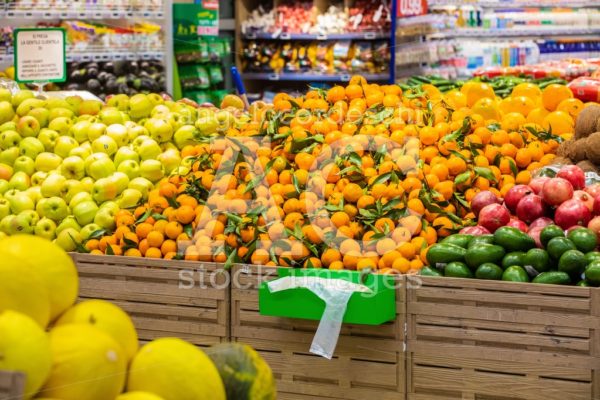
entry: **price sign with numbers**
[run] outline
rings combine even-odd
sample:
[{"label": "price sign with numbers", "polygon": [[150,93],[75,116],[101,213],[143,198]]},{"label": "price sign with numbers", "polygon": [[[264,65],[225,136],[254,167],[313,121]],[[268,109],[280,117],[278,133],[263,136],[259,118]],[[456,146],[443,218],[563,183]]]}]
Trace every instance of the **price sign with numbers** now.
[{"label": "price sign with numbers", "polygon": [[66,46],[65,33],[64,29],[58,28],[28,28],[24,29],[15,29],[14,34],[15,81],[22,83],[49,82],[64,82],[66,79]]},{"label": "price sign with numbers", "polygon": [[397,13],[398,13],[397,17],[399,18],[417,16],[427,14],[428,6],[427,0],[394,0],[398,2]]},{"label": "price sign with numbers", "polygon": [[179,41],[188,40],[202,36],[217,36],[219,32],[219,3],[215,0],[204,0],[195,4],[177,3],[173,4],[174,20],[174,33],[175,39]]}]

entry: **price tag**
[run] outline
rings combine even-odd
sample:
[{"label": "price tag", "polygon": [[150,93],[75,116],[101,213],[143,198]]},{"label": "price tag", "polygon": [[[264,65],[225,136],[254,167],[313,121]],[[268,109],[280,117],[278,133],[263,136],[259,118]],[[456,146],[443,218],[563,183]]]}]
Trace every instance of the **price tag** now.
[{"label": "price tag", "polygon": [[64,82],[66,79],[66,46],[65,33],[64,29],[58,28],[45,28],[41,29],[29,28],[24,29],[15,29],[14,34],[15,72],[15,80],[20,83],[47,82]]}]

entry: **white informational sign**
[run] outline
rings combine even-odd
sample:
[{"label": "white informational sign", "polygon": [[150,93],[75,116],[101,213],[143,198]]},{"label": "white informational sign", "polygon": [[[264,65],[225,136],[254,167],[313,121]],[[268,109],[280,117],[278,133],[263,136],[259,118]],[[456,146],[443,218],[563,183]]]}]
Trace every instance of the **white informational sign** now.
[{"label": "white informational sign", "polygon": [[38,29],[15,29],[14,34],[15,72],[15,81],[22,83],[45,82],[64,82],[66,79],[66,55],[65,30],[60,28],[42,28]]}]

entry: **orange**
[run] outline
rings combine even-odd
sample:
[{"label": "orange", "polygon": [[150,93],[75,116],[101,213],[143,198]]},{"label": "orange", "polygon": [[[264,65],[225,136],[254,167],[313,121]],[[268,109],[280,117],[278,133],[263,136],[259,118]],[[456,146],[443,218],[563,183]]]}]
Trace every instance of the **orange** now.
[{"label": "orange", "polygon": [[168,239],[162,243],[162,244],[160,248],[163,255],[167,255],[169,253],[176,253],[177,251],[177,244],[174,240]]},{"label": "orange", "polygon": [[371,259],[369,258],[363,258],[358,261],[356,268],[357,270],[368,269],[376,269],[377,267],[376,263]]},{"label": "orange", "polygon": [[321,256],[321,260],[323,264],[323,266],[328,267],[329,267],[335,262],[339,262],[342,260],[342,256],[338,250],[329,248],[324,251]]},{"label": "orange", "polygon": [[574,97],[572,92],[567,86],[558,84],[551,84],[546,87],[542,92],[542,103],[545,108],[550,111],[554,111],[563,100],[569,99]]},{"label": "orange", "polygon": [[466,171],[467,165],[465,161],[463,159],[456,156],[452,156],[448,159],[447,163],[448,169],[450,173],[450,174],[455,176],[461,173]]},{"label": "orange", "polygon": [[252,264],[261,265],[263,265],[270,261],[270,256],[267,250],[261,249],[256,249],[252,254],[250,259]]},{"label": "orange", "polygon": [[157,231],[152,231],[148,234],[147,239],[147,241],[149,246],[159,248],[162,244],[164,240],[164,237],[162,233]]},{"label": "orange", "polygon": [[542,96],[542,91],[537,84],[530,83],[521,83],[513,88],[511,96],[524,96],[529,98],[534,101],[539,100]]},{"label": "orange", "polygon": [[135,231],[137,235],[140,239],[142,239],[146,238],[149,233],[153,230],[153,225],[152,225],[148,223],[145,222],[138,224]]},{"label": "orange", "polygon": [[471,82],[471,84],[465,89],[465,93],[468,107],[472,107],[478,101],[483,98],[495,99],[495,94],[493,88],[489,85],[485,83],[479,82]]},{"label": "orange", "polygon": [[379,255],[383,255],[396,249],[397,245],[396,243],[393,239],[389,238],[381,238],[383,239],[376,240],[376,250]]},{"label": "orange", "polygon": [[151,247],[145,252],[144,256],[147,258],[162,258],[162,254],[163,255],[160,249],[155,247]]},{"label": "orange", "polygon": [[358,185],[354,183],[350,183],[346,185],[346,186],[343,190],[343,195],[344,199],[348,202],[356,203],[363,194],[363,192],[362,188]]},{"label": "orange", "polygon": [[353,239],[345,239],[340,245],[339,252],[344,255],[352,252],[353,253],[359,253],[361,250],[360,244],[355,240]]},{"label": "orange", "polygon": [[347,226],[350,222],[350,218],[347,213],[346,213],[342,211],[339,211],[334,213],[331,217],[331,221],[333,225],[337,228],[339,228],[342,226]]},{"label": "orange", "polygon": [[543,127],[548,130],[551,130],[552,134],[557,135],[565,134],[574,132],[574,121],[572,117],[567,113],[563,111],[555,111],[548,114],[544,119],[543,123]]},{"label": "orange", "polygon": [[409,260],[403,257],[400,257],[395,260],[392,265],[392,268],[402,273],[405,273],[409,271],[411,267],[410,262]]},{"label": "orange", "polygon": [[131,249],[127,249],[124,253],[124,256],[135,257],[140,257],[142,256],[141,251],[135,248],[129,248]]},{"label": "orange", "polygon": [[409,242],[406,242],[401,244],[398,248],[399,253],[400,252],[402,256],[410,260],[414,258],[417,252],[417,249],[415,245]]},{"label": "orange", "polygon": [[165,227],[165,228],[164,234],[170,239],[176,239],[183,231],[183,227],[180,222],[174,221],[170,221]]},{"label": "orange", "polygon": [[573,98],[569,98],[564,100],[559,103],[556,109],[558,111],[562,111],[568,113],[575,120],[579,114],[584,107],[584,103],[581,100]]}]

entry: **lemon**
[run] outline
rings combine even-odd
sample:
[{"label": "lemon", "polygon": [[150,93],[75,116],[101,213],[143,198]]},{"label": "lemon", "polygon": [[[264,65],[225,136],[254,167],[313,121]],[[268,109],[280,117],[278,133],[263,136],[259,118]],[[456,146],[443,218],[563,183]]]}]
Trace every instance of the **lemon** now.
[{"label": "lemon", "polygon": [[217,369],[208,356],[197,347],[180,339],[174,338],[161,338],[149,343],[142,348],[133,360],[129,372],[128,389],[132,391],[147,391],[158,395],[167,400],[225,400],[226,396],[223,384]]},{"label": "lemon", "polygon": [[76,268],[70,256],[59,247],[48,240],[31,235],[16,235],[0,241],[0,254],[10,253],[22,258],[26,258],[45,284],[50,298],[50,320],[53,320],[75,303],[78,293],[78,277]]},{"label": "lemon", "polygon": [[119,395],[115,400],[163,400],[163,398],[156,395],[152,393],[139,391],[134,391],[136,392],[130,392]]},{"label": "lemon", "polygon": [[57,321],[55,325],[59,326],[71,323],[78,323],[89,324],[103,331],[108,334],[116,341],[120,344],[128,360],[131,360],[138,351],[138,339],[136,330],[128,314],[124,312],[121,308],[107,301],[101,300],[88,300],[77,304],[65,312]]},{"label": "lemon", "polygon": [[63,400],[104,400],[113,399],[122,392],[124,386],[126,371],[126,358],[120,346],[112,337],[98,329],[88,325],[80,324],[70,324],[54,328],[50,333],[50,342],[54,364],[49,377],[42,388],[40,395],[50,398],[55,398]]},{"label": "lemon", "polygon": [[0,370],[10,370],[23,372],[26,376],[25,389],[25,399],[29,399],[35,395],[46,379],[51,370],[52,358],[48,336],[40,326],[33,319],[26,315],[12,310],[0,312]]},{"label": "lemon", "polygon": [[50,319],[50,302],[48,292],[42,280],[34,273],[33,267],[26,261],[0,250],[0,311],[9,309],[24,313],[29,316],[45,329]]}]

